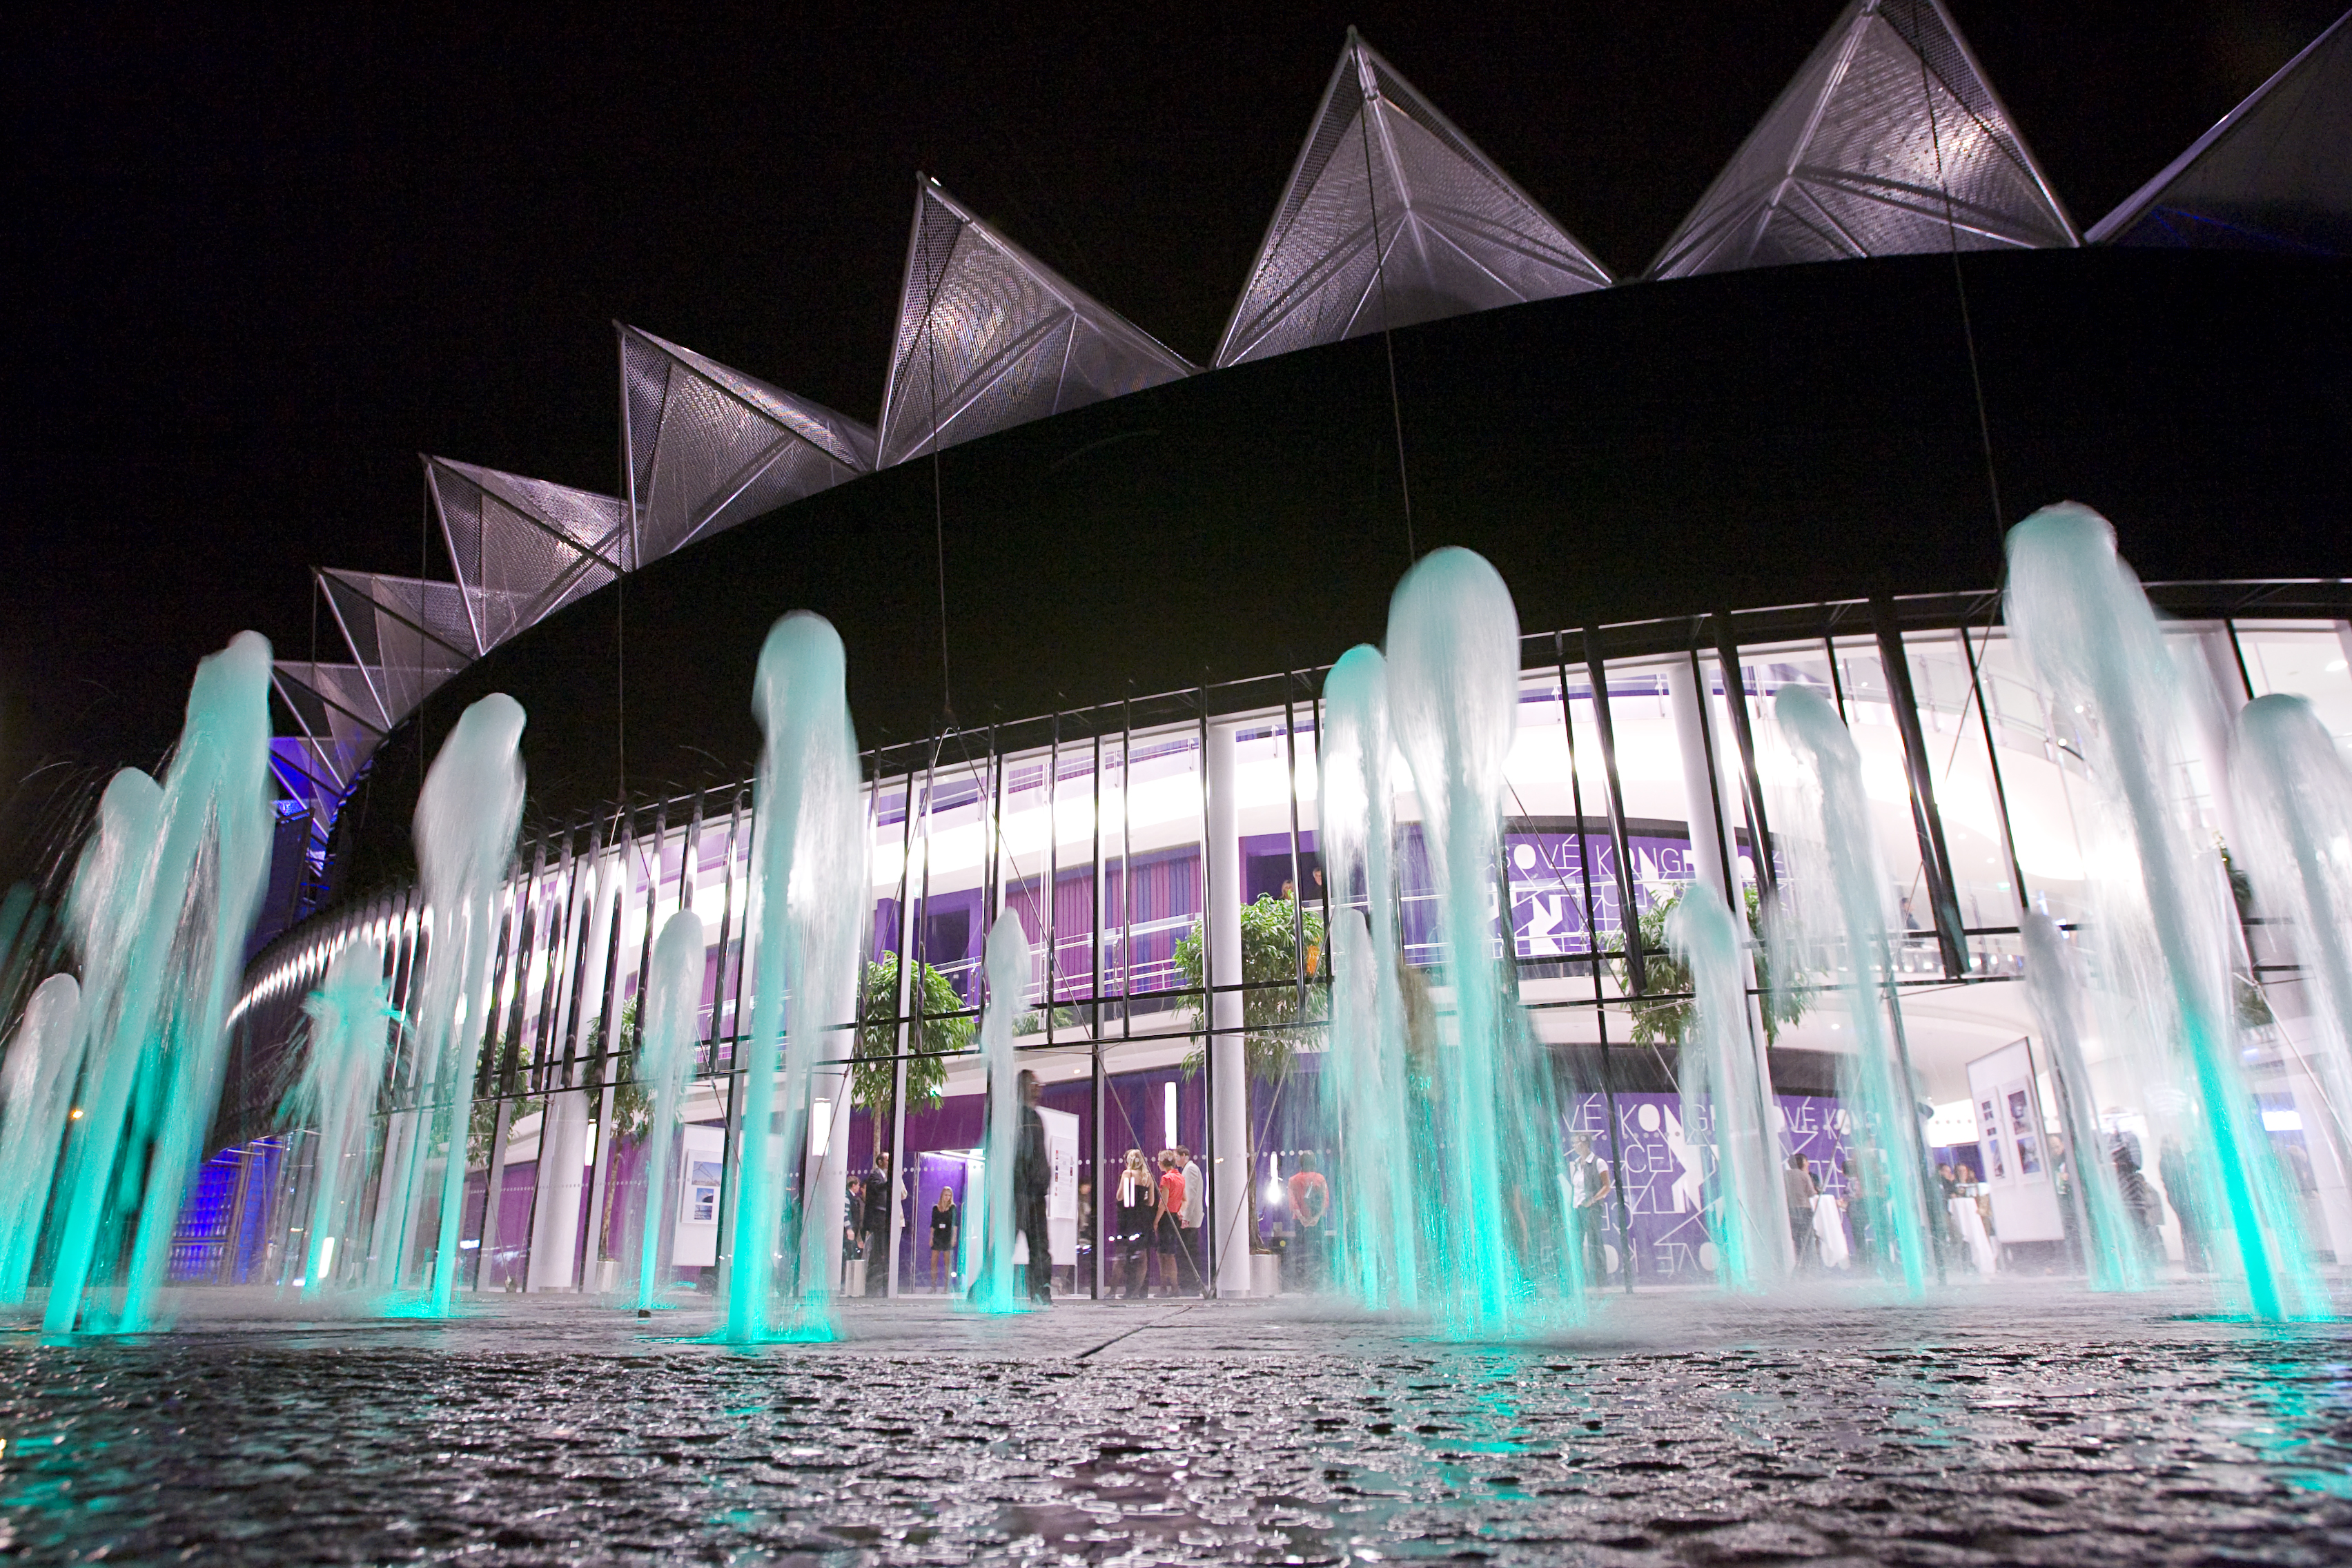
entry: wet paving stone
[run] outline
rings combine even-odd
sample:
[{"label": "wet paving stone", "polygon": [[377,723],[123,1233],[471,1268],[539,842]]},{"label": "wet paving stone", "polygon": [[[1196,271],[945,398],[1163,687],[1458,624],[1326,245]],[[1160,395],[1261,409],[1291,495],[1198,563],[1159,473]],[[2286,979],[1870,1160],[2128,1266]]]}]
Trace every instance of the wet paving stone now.
[{"label": "wet paving stone", "polygon": [[1471,1343],[1312,1303],[1076,1306],[1017,1320],[970,1320],[929,1302],[853,1303],[841,1343],[738,1350],[693,1342],[708,1315],[681,1310],[647,1328],[587,1302],[496,1302],[452,1325],[295,1321],[264,1299],[191,1298],[183,1333],[124,1342],[0,1336],[0,1552],[25,1562],[957,1563],[2327,1563],[2352,1561],[2352,1325],[2234,1323],[2164,1292],[2117,1302],[2048,1287],[1982,1289],[1920,1307],[1833,1292],[1737,1310],[1712,1297],[1600,1301],[1587,1322],[1502,1343]]}]

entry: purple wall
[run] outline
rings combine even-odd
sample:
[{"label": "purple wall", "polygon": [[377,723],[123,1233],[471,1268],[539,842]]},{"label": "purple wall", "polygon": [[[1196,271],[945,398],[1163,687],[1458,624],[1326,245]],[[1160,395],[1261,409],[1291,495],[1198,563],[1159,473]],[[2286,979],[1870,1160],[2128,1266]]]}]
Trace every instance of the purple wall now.
[{"label": "purple wall", "polygon": [[[1615,1096],[1617,1150],[1626,1207],[1630,1210],[1636,1279],[1705,1278],[1698,1247],[1708,1239],[1702,1218],[1702,1205],[1714,1196],[1716,1157],[1704,1142],[1713,1135],[1710,1128],[1685,1137],[1679,1095],[1654,1093],[1621,1093]],[[1827,1096],[1778,1095],[1773,1099],[1787,1121],[1778,1139],[1780,1156],[1803,1152],[1822,1188],[1842,1196],[1845,1186],[1833,1160],[1849,1150],[1840,1102]],[[1589,1132],[1601,1157],[1611,1155],[1608,1103],[1600,1093],[1575,1096],[1567,1117],[1568,1133]],[[1613,1203],[1603,1229],[1607,1244],[1622,1250],[1625,1242]]]}]

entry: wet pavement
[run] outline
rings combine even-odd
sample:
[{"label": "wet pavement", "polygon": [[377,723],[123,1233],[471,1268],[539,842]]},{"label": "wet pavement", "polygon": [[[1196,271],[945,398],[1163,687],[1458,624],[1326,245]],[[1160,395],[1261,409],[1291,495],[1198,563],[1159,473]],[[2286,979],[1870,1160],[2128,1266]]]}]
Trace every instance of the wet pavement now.
[{"label": "wet pavement", "polygon": [[584,1300],[499,1298],[461,1322],[302,1321],[257,1293],[192,1294],[180,1333],[125,1342],[0,1333],[0,1550],[19,1561],[947,1563],[2337,1563],[2352,1561],[2352,1324],[2263,1326],[2231,1321],[2189,1285],[2116,1301],[2046,1281],[1963,1289],[1922,1307],[1836,1287],[1759,1305],[1697,1294],[1601,1299],[1585,1322],[1504,1343],[1463,1343],[1318,1302],[1066,1304],[1021,1319],[971,1319],[934,1301],[853,1303],[839,1343],[740,1351],[691,1342],[710,1315],[686,1308],[646,1323]]}]

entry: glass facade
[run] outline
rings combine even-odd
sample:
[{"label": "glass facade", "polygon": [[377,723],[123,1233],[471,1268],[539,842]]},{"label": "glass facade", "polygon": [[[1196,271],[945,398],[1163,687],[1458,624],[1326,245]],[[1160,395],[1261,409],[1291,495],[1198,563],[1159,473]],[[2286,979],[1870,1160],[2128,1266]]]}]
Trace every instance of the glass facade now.
[{"label": "glass facade", "polygon": [[[1334,1189],[1319,1226],[1292,1212],[1290,1178],[1310,1155],[1328,1173],[1341,1135],[1320,1092],[1329,921],[1360,889],[1328,886],[1318,850],[1319,673],[1305,673],[1095,708],[867,754],[870,913],[860,1026],[842,1032],[852,1112],[824,1136],[853,1178],[842,1221],[843,1288],[883,1294],[947,1290],[966,1278],[961,1215],[982,1164],[983,1077],[973,1045],[988,928],[1014,918],[1029,949],[1015,1044],[1041,1081],[1061,1180],[1049,1215],[1057,1290],[1187,1293],[1255,1276],[1311,1285],[1349,1197]],[[1684,996],[1657,952],[1660,912],[1695,882],[1763,895],[1786,873],[1772,826],[1791,778],[1771,701],[1789,684],[1813,686],[1838,707],[1855,742],[1880,864],[1895,978],[1888,1001],[1933,1120],[1931,1162],[1997,1188],[2041,1155],[2051,1089],[2022,977],[2021,909],[2078,923],[2092,856],[2074,816],[2087,784],[1981,597],[1826,605],[1525,637],[1491,949],[1558,1071],[1563,1143],[1584,1132],[1612,1168],[1620,1198],[1602,1232],[1612,1283],[1630,1289],[1706,1272],[1694,1140],[1681,1124],[1673,1034]],[[637,806],[525,842],[508,887],[461,1252],[474,1289],[593,1289],[634,1276],[651,1161],[673,1163],[669,1255],[677,1279],[713,1283],[728,1201],[721,1172],[742,1132],[730,1093],[750,1008],[744,943],[752,816],[749,784]],[[2352,744],[2352,625],[2242,616],[2172,622],[2176,655],[2210,716],[2174,785],[2226,844],[2230,806],[2213,784],[2227,712],[2253,694],[2297,691]],[[432,932],[409,889],[390,889],[298,927],[255,961],[235,1017],[233,1103],[259,1134],[309,991],[342,943],[380,942],[398,1007]],[[638,987],[659,921],[681,906],[699,912],[708,942],[699,1052],[681,1131],[650,1140],[627,1070]],[[2352,1246],[2340,1176],[2304,1142],[2320,1100],[2298,1046],[2306,1028],[2294,969],[2250,927],[2243,967],[2275,1015],[2251,1067],[2275,1138],[2304,1152],[2315,1236]],[[1853,1040],[1837,1007],[1804,1005],[1773,1022],[1766,1049],[1783,1154],[1804,1153],[1832,1197],[1844,1194],[1839,1064]],[[285,1271],[313,1154],[300,1133],[236,1166],[241,1196],[205,1189],[205,1268]],[[1420,809],[1401,757],[1393,763],[1396,874],[1410,1007],[1448,1005]],[[1977,1089],[2024,1042],[2017,1125],[1984,1123]],[[1237,913],[1244,934],[1238,973],[1202,932]],[[1198,1177],[1170,1225],[1155,1214],[1163,1173]],[[386,1105],[413,1102],[406,1058],[395,1058]],[[262,1243],[223,1234],[231,1209]],[[1241,1053],[1202,1048],[1240,1034]]]}]

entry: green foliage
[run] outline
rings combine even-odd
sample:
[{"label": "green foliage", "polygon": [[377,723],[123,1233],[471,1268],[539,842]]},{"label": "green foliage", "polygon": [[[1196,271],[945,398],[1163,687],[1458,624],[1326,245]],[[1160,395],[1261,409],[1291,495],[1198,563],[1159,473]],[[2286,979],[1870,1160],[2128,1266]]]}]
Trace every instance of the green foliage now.
[{"label": "green foliage", "polygon": [[[1032,1009],[1014,1019],[1013,1033],[1015,1038],[1044,1034],[1047,1027],[1045,1016],[1041,1010]],[[1077,1026],[1080,1021],[1077,1012],[1069,1006],[1057,1005],[1052,1008],[1052,1026],[1057,1031]]]},{"label": "green foliage", "polygon": [[[895,1075],[893,1059],[898,1051],[898,1003],[900,962],[894,952],[866,963],[861,989],[860,1024],[855,1053],[853,1103],[874,1110],[890,1103]],[[912,1049],[906,1065],[909,1110],[935,1105],[942,1096],[947,1072],[944,1058],[971,1049],[977,1027],[974,1017],[919,1017],[909,1030]],[[928,963],[915,963],[910,989],[919,1016],[961,1012],[966,1005],[948,978]]]},{"label": "green foliage", "polygon": [[[511,1040],[500,1037],[485,1044],[484,1051],[492,1066],[488,1086],[473,1102],[469,1121],[467,1154],[469,1168],[488,1168],[499,1098],[517,1095],[523,1087],[523,1070]],[[545,1110],[543,1099],[517,1100],[509,1125]]]},{"label": "green foliage", "polygon": [[[1604,951],[1613,955],[1612,968],[1633,1018],[1634,1044],[1644,1046],[1678,1043],[1695,1016],[1691,970],[1670,951],[1666,936],[1667,920],[1683,895],[1678,891],[1652,900],[1639,914],[1637,924],[1643,953],[1646,993],[1669,994],[1671,999],[1654,1000],[1633,999],[1630,961],[1625,957],[1622,933],[1612,939]],[[1805,1000],[1793,991],[1778,996],[1773,991],[1769,951],[1762,940],[1762,914],[1758,888],[1752,883],[1743,885],[1745,914],[1752,939],[1759,1004],[1769,1044],[1777,1043],[1778,1031],[1797,1022],[1805,1011]]]},{"label": "green foliage", "polygon": [[[1294,901],[1264,895],[1241,910],[1243,982],[1265,988],[1244,992],[1243,1012],[1247,1072],[1259,1081],[1276,1082],[1287,1077],[1297,1043],[1294,1026],[1321,1021],[1328,1016],[1328,980],[1321,961],[1326,930],[1319,913],[1302,911]],[[1174,962],[1187,986],[1202,986],[1203,963],[1202,929],[1199,923],[1176,946]],[[1197,994],[1188,1003],[1192,1029],[1204,1038],[1209,1026],[1207,998]],[[1307,981],[1303,998],[1297,983],[1301,968],[1298,941],[1303,927],[1307,946],[1304,967]],[[1197,1047],[1182,1063],[1186,1073],[1197,1072],[1204,1062],[1204,1048]]]},{"label": "green foliage", "polygon": [[[468,1168],[487,1168],[489,1161],[499,1101],[494,1098],[477,1100],[472,1108],[468,1143]],[[529,1116],[544,1112],[545,1100],[530,1099],[515,1101],[509,1128]]]}]

